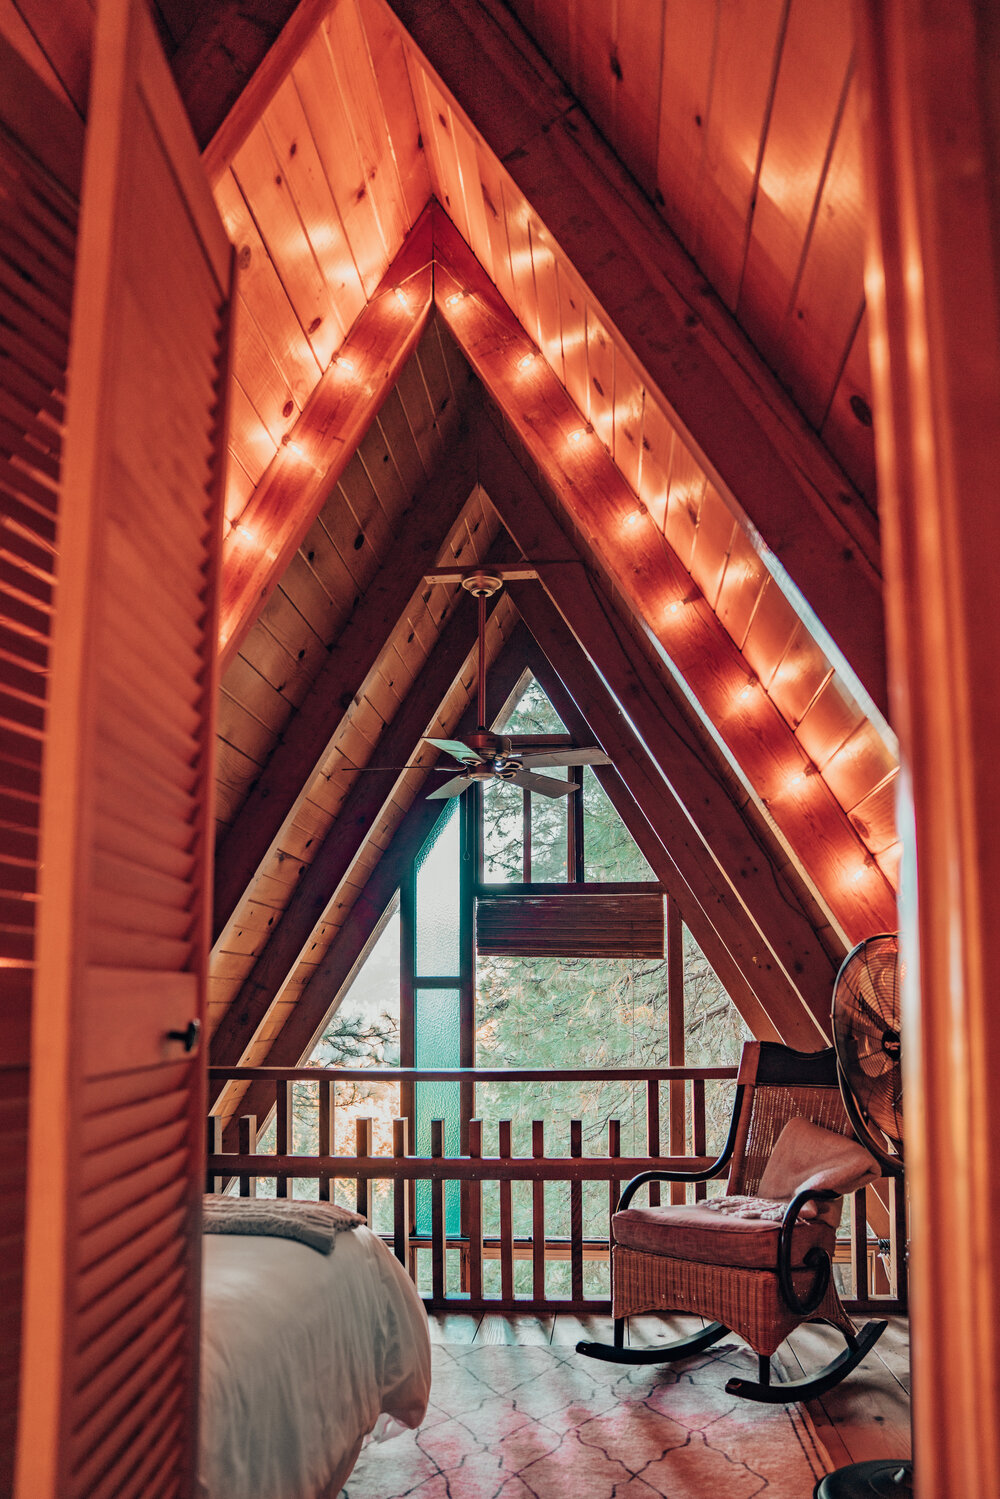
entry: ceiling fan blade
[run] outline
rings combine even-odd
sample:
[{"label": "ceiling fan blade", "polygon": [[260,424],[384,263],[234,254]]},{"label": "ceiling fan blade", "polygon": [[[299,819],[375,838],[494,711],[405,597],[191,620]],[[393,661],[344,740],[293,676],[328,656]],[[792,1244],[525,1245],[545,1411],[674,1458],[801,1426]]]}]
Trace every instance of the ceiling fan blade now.
[{"label": "ceiling fan blade", "polygon": [[579,789],[577,783],[560,781],[552,778],[535,775],[529,772],[520,771],[511,778],[512,783],[525,789],[551,797],[556,797],[570,794]]},{"label": "ceiling fan blade", "polygon": [[598,746],[584,748],[531,752],[517,755],[526,769],[541,766],[610,765],[612,761]]},{"label": "ceiling fan blade", "polygon": [[470,759],[482,759],[479,753],[461,741],[455,740],[425,737],[424,741],[450,754],[460,761]]},{"label": "ceiling fan blade", "polygon": [[469,783],[469,778],[465,776],[455,776],[434,791],[428,794],[427,799],[449,799],[460,794]]}]

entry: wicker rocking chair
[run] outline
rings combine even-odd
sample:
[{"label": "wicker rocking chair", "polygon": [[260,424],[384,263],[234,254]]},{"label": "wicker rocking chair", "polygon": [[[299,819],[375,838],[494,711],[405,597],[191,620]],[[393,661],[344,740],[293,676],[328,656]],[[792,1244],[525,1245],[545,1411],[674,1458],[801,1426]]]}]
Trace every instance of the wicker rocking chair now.
[{"label": "wicker rocking chair", "polygon": [[[759,1379],[730,1379],[726,1392],[768,1403],[807,1399],[826,1392],[853,1370],[885,1330],[885,1321],[870,1321],[857,1333],[832,1282],[831,1259],[843,1196],[880,1175],[877,1165],[855,1139],[840,1096],[834,1052],[800,1053],[775,1043],[753,1042],[744,1047],[729,1137],[720,1158],[702,1172],[648,1170],[626,1185],[611,1224],[613,1346],[580,1341],[576,1351],[607,1361],[634,1364],[669,1362],[693,1356],[734,1331],[758,1353]],[[829,1322],[843,1333],[847,1347],[817,1374],[794,1381],[771,1384],[770,1357],[794,1328],[806,1320]],[[712,1320],[697,1332],[667,1345],[637,1349],[624,1347],[625,1318],[653,1311],[696,1313]],[[729,1167],[727,1196],[687,1205],[635,1208],[629,1206],[640,1187],[654,1181],[697,1182],[720,1176]]]}]

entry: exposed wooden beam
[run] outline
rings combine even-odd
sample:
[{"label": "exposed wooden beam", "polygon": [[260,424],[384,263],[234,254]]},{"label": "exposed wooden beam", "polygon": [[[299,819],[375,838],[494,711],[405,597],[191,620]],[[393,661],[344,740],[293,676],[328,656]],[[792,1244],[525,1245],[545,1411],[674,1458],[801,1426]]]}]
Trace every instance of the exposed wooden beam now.
[{"label": "exposed wooden beam", "polygon": [[[795,851],[817,890],[851,941],[895,924],[895,894],[824,779],[797,740],[792,728],[763,689],[743,691],[756,676],[666,541],[643,510],[596,435],[581,429],[579,415],[553,372],[538,358],[526,372],[519,365],[531,347],[519,324],[444,214],[435,215],[435,298],[460,347],[540,473],[555,508],[589,553],[600,561],[677,677],[685,682]],[[537,563],[545,549],[514,533],[523,553]],[[456,304],[451,297],[456,287],[464,293]],[[488,422],[481,448],[488,446]]]},{"label": "exposed wooden beam", "polygon": [[[796,1019],[803,1022],[794,1026],[797,1041],[780,1033],[755,990],[762,976],[757,972],[751,985],[698,902],[618,770],[613,766],[594,766],[594,774],[622,822],[672,901],[751,1031],[759,1039],[782,1040],[808,1048],[816,1042],[817,1028],[796,1011]],[[588,721],[584,718],[553,664],[530,634],[523,655],[558,714],[577,742],[596,737]]]},{"label": "exposed wooden beam", "polygon": [[[741,995],[748,990],[773,1027],[802,1045],[815,1046],[822,1036],[822,1021],[815,1022],[805,999],[783,967],[669,785],[656,770],[644,746],[557,611],[536,584],[513,585],[510,592],[517,609],[561,679],[567,693],[613,763],[630,795],[635,799],[669,859],[658,862],[673,873],[662,881],[689,914],[696,908],[704,913],[742,977]],[[826,989],[824,1013],[828,1013],[831,988]]]},{"label": "exposed wooden beam", "polygon": [[390,559],[382,566],[328,654],[308,694],[278,744],[216,853],[214,937],[218,937],[318,764],[322,761],[337,729],[385,647],[389,634],[422,584],[427,569],[439,560],[449,533],[476,483],[475,452],[466,440],[451,450],[446,461],[414,498],[403,519]]},{"label": "exposed wooden beam", "polygon": [[[398,887],[401,871],[419,852],[442,812],[442,804],[417,796],[377,864],[283,1026],[271,1042],[263,1066],[298,1066],[308,1058],[338,1005],[368,941]],[[523,672],[523,649],[513,637],[490,668],[487,684],[487,720],[493,723]],[[239,1113],[253,1113],[264,1120],[274,1106],[273,1091],[264,1085],[253,1084],[239,1105]],[[476,730],[476,707],[470,704],[452,732],[459,737]],[[225,1149],[236,1149],[233,1125],[225,1136]]]},{"label": "exposed wooden beam", "polygon": [[510,175],[599,303],[604,322],[619,333],[675,424],[723,492],[734,496],[811,604],[882,711],[887,707],[878,528],[864,502],[660,218],[501,0],[388,0],[395,12],[444,85]]},{"label": "exposed wooden beam", "polygon": [[446,567],[428,569],[423,575],[427,582],[438,584],[462,582],[473,571],[484,570],[503,581],[521,581],[535,578],[537,574],[534,567],[518,563],[504,564],[491,564],[486,569]]},{"label": "exposed wooden beam", "polygon": [[[220,665],[223,672],[257,618],[418,343],[432,307],[431,218],[426,212],[411,231],[398,255],[313,392],[291,434],[291,444],[278,452],[241,515],[235,519],[223,545],[223,579],[220,615]],[[398,288],[405,292],[403,299],[394,294]]]},{"label": "exposed wooden beam", "polygon": [[[575,547],[556,522],[527,474],[495,431],[484,421],[480,429],[480,460],[484,487],[504,524],[527,555],[546,559],[537,563],[541,583],[582,648],[633,723],[651,759],[685,810],[682,820],[696,827],[763,937],[816,1016],[827,1017],[834,976],[844,948],[824,925],[784,854],[712,741],[696,724],[691,710],[660,670],[642,653],[602,586],[582,565]],[[532,585],[511,586],[511,596],[531,607]]]},{"label": "exposed wooden beam", "polygon": [[[255,963],[212,1037],[211,1058],[216,1065],[236,1065],[293,969],[401,777],[397,768],[360,771],[343,811],[331,827]],[[426,733],[449,689],[467,664],[477,634],[473,600],[464,596],[395,718],[380,737],[374,751],[375,760],[396,767],[408,761],[422,735]]]}]

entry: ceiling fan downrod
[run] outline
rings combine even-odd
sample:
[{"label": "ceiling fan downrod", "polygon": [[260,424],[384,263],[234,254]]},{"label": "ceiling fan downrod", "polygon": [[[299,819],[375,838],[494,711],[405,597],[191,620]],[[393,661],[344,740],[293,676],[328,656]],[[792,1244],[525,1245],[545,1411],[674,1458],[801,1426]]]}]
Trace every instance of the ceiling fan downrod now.
[{"label": "ceiling fan downrod", "polygon": [[478,633],[477,732],[484,735],[487,731],[486,718],[486,674],[485,643],[486,601],[502,587],[502,580],[496,576],[480,570],[461,580],[461,586],[477,598],[478,606]]}]

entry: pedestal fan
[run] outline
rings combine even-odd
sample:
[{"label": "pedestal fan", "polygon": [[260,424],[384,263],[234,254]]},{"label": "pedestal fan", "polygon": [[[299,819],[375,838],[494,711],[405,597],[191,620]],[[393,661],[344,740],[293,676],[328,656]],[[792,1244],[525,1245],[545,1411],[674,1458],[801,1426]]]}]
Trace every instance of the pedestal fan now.
[{"label": "pedestal fan", "polygon": [[[845,1108],[861,1143],[879,1160],[887,1174],[901,1176],[903,1152],[902,1077],[900,1059],[901,968],[897,934],[882,934],[870,937],[854,948],[844,960],[835,982],[832,1009],[833,1038]],[[814,1499],[911,1499],[913,1491],[912,1463],[900,1460],[877,1460],[853,1464],[825,1476],[814,1489]]]}]

